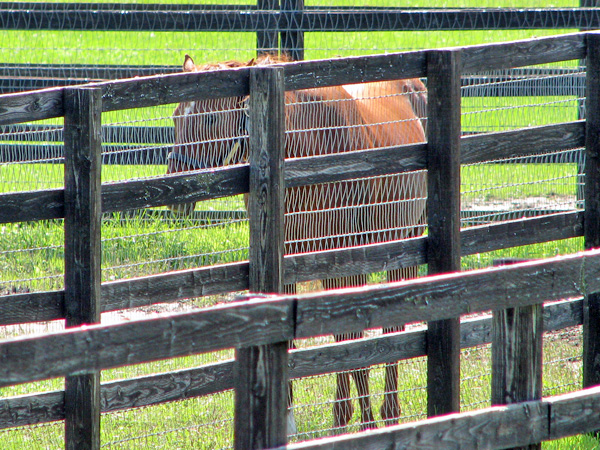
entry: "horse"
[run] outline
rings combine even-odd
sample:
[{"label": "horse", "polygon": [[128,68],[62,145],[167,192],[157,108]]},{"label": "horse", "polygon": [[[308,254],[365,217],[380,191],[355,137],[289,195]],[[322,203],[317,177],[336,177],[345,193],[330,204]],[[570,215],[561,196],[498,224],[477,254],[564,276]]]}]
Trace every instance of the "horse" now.
[{"label": "horse", "polygon": [[[418,78],[289,91],[285,93],[286,158],[298,158],[425,142],[427,96],[425,86]],[[423,233],[425,225],[426,176],[424,171],[291,188],[285,192],[285,254],[304,253],[414,237]],[[174,146],[168,157],[167,174],[244,163],[248,156],[247,124],[253,120],[247,114],[245,98],[237,97],[179,103],[174,112]],[[343,432],[353,416],[353,407],[351,402],[349,373],[337,373],[336,397],[333,410],[334,429]],[[379,413],[386,424],[396,423],[400,414],[397,392],[397,364],[387,364],[384,399]],[[361,414],[361,429],[376,428],[369,392],[368,370],[363,368],[352,371],[357,390]],[[231,61],[216,64],[196,65],[190,56],[186,54],[183,66],[183,72],[204,71],[287,62],[283,59],[267,55],[246,63]],[[323,288],[328,289],[367,284],[367,275],[356,276],[321,280]],[[387,281],[416,277],[416,266],[387,272]],[[195,204],[169,205],[174,213],[188,214],[194,210]],[[360,337],[363,333],[335,336],[336,341]],[[295,286],[286,285],[286,292],[295,293]],[[399,331],[398,327],[383,332]]]}]

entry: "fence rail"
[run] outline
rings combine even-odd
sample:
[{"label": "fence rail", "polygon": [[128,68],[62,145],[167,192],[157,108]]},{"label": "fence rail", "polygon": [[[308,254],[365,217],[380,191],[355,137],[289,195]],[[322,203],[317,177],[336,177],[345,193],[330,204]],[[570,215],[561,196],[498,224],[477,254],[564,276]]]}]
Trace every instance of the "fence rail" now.
[{"label": "fence rail", "polygon": [[[69,262],[72,272],[64,291],[0,296],[0,324],[68,318],[71,324],[100,312],[240,290],[277,291],[282,284],[430,264],[433,274],[454,269],[457,256],[584,235],[587,248],[598,247],[597,158],[586,158],[586,211],[558,214],[459,230],[455,185],[457,164],[510,156],[524,156],[549,147],[554,150],[585,146],[588,156],[598,153],[597,129],[582,121],[516,131],[460,137],[460,116],[456,116],[460,74],[588,57],[587,93],[591,124],[598,120],[600,82],[596,48],[600,33],[582,33],[557,37],[491,45],[238,69],[207,73],[175,74],[0,96],[0,124],[9,125],[67,115],[65,130],[70,149],[87,149],[100,158],[101,111],[167,104],[186,100],[245,95],[278,104],[289,89],[428,76],[431,103],[439,104],[445,86],[451,91],[449,108],[429,115],[429,130],[438,130],[425,144],[286,161],[282,175],[275,159],[271,169],[256,165],[274,156],[249,160],[249,164],[160,178],[105,184],[86,195],[71,186],[98,183],[98,174],[77,164],[74,153],[67,152],[70,181],[64,189],[0,194],[0,223],[65,218],[69,242],[82,258],[98,258],[94,239],[84,238],[94,233],[102,213],[204,200],[243,193],[257,194],[257,186],[270,194],[284,187],[298,186],[427,168],[430,181],[428,195],[430,220],[428,236],[336,250],[282,257],[282,238],[269,242],[276,234],[255,226],[275,211],[255,209],[250,218],[252,237],[250,261],[205,267],[101,284],[76,257]],[[359,331],[420,321],[434,322],[428,331],[452,342],[451,349],[423,347],[425,332],[394,335],[379,338],[387,344],[408,340],[420,343],[419,351],[450,368],[441,384],[434,369],[427,385],[438,383],[428,414],[456,412],[457,350],[466,342],[460,338],[459,316],[466,313],[539,305],[548,300],[584,297],[580,300],[545,308],[556,322],[584,324],[584,386],[598,385],[600,373],[595,324],[600,323],[597,293],[600,289],[600,251],[592,250],[584,254],[469,272],[433,276],[414,281],[352,290],[256,300],[158,319],[114,325],[92,325],[34,338],[23,338],[0,342],[0,386],[64,376],[70,379],[63,403],[67,425],[66,448],[75,448],[82,439],[93,445],[98,442],[97,420],[100,409],[120,408],[115,404],[101,406],[97,373],[108,368],[223,349],[242,348],[237,361],[176,374],[186,376],[207,371],[221,374],[214,384],[197,388],[194,396],[231,386],[224,371],[246,360],[246,373],[257,369],[253,361],[266,355],[266,373],[247,374],[265,389],[249,394],[252,386],[235,384],[238,409],[255,404],[239,400],[253,394],[261,398],[256,410],[236,409],[239,415],[265,418],[249,424],[236,421],[236,445],[266,448],[284,444],[286,395],[281,388],[287,380],[288,354],[284,343],[292,339]],[[335,446],[337,441],[359,448],[365,439],[391,439],[409,432],[418,441],[420,427],[455,430],[451,424],[488,419],[498,424],[518,418],[523,427],[489,445],[494,449],[597,429],[600,424],[580,421],[560,412],[561,398],[488,411],[417,425],[403,426],[355,438],[343,437],[322,444]],[[0,409],[3,426],[62,419],[60,393],[2,400]],[[284,130],[267,122],[261,127],[252,127],[252,146],[282,138]],[[23,409],[40,400],[53,411],[47,417],[31,412],[18,419],[8,419],[1,411]],[[595,394],[574,394],[563,401],[569,407],[585,407],[597,399]],[[76,302],[78,289],[87,289],[102,300],[83,307]],[[436,254],[428,243],[434,239],[452,246],[451,259]],[[453,147],[452,165],[433,159],[433,149]],[[570,421],[555,428],[538,429],[538,417]],[[131,389],[161,381],[161,376],[124,383]],[[293,364],[316,355],[300,350],[291,354]],[[532,421],[523,421],[522,412],[529,407],[546,414],[531,414]],[[406,353],[396,351],[380,357],[384,362],[398,359]],[[302,376],[316,369],[303,366],[289,375]],[[275,110],[256,100],[252,110]],[[280,174],[279,181],[257,176],[269,172]],[[378,345],[371,341],[348,344],[352,347]],[[449,192],[453,195],[442,205],[434,204]],[[82,426],[74,424],[77,415],[88,418]],[[339,366],[326,366],[322,372],[339,371]],[[120,385],[110,384],[103,387],[106,393]],[[73,107],[73,96],[79,98],[77,114]],[[166,398],[182,398],[176,390]]]}]

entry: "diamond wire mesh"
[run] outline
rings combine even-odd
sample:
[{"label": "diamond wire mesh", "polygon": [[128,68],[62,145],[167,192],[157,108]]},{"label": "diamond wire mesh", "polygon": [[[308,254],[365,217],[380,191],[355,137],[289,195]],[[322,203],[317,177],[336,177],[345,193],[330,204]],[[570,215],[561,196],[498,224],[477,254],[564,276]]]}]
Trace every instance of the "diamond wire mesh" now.
[{"label": "diamond wire mesh", "polygon": [[[156,219],[155,215],[111,218],[104,226],[104,280],[110,280],[245,258],[247,234],[244,220],[233,220],[225,225],[177,219]],[[18,50],[10,45],[0,51],[6,55],[5,61],[31,61],[37,64],[72,62],[90,68],[104,64],[161,64],[171,70],[185,52],[192,50],[209,62],[230,58],[249,59],[254,53],[254,34],[190,33],[150,32],[136,34],[144,48],[136,48],[130,33],[107,32],[39,32],[23,40],[21,31],[4,34],[9,43],[28,42]],[[578,207],[576,194],[578,153],[576,149],[561,153],[501,162],[524,170],[519,182],[502,180],[494,185],[484,171],[500,165],[497,161],[463,169],[473,181],[463,186],[463,204],[477,212],[484,206],[486,214],[474,216],[480,224],[490,219],[489,206],[495,219],[519,218],[526,211],[569,210]],[[535,79],[538,91],[548,89],[549,93],[524,98],[513,90],[517,81],[496,81],[476,85],[480,96],[501,88],[508,99],[464,99],[463,132],[499,131],[577,118],[581,94],[572,95],[565,99],[552,93],[553,81],[559,77],[567,88],[580,81],[570,76],[572,66]],[[114,127],[106,152],[107,162],[129,153],[132,166],[123,171],[119,165],[108,164],[103,168],[106,181],[111,181],[159,176],[165,172],[164,155],[173,139],[170,131],[172,107],[134,115],[108,118],[106,125]],[[432,34],[423,33],[381,32],[365,33],[306,33],[307,58],[372,53],[495,41],[506,38],[506,33],[494,31],[449,31]],[[164,418],[150,420],[148,428],[131,424],[146,414],[136,410],[104,416],[105,424],[124,432],[102,439],[106,446],[116,448],[137,448],[141,445],[195,443],[211,435],[213,427],[231,429],[230,415],[221,413],[231,399],[220,400],[230,393],[199,400],[196,409],[222,411],[211,420],[194,417],[192,424],[170,425],[155,431],[155,422],[163,423]],[[295,382],[298,397],[294,407],[298,417],[299,440],[330,434],[332,430],[331,402],[335,377],[328,375]],[[61,164],[7,164],[0,165],[6,176],[0,177],[0,190],[7,191],[59,187],[63,184]],[[57,236],[50,247],[31,241],[22,248],[1,251],[4,265],[28,267],[27,274],[36,273],[44,264],[36,262],[34,254],[42,252],[44,261],[61,260],[62,242]],[[57,139],[47,134],[61,132],[59,127],[50,131],[5,131],[4,141],[29,141],[19,157],[30,160],[56,159]],[[403,420],[423,417],[424,403],[415,399],[415,392],[424,392],[423,359],[402,362],[401,373],[416,372],[415,378],[401,396]],[[475,373],[463,375],[463,406],[469,408],[487,404],[472,391],[485,391],[486,373],[484,350],[463,351],[463,358],[477,361]],[[15,275],[1,283],[5,292],[58,289],[62,286],[61,265],[48,276]],[[211,232],[220,228],[228,229],[224,236],[215,240],[228,242],[230,248],[217,252],[190,243],[189,234],[198,234],[198,241],[207,241],[203,231]],[[243,200],[239,198],[205,206],[209,210],[243,210]],[[376,409],[381,401],[381,367],[370,370],[376,387],[372,392]],[[560,368],[577,366],[577,357],[559,355],[549,363]],[[26,429],[22,442],[35,442],[36,429],[57,428],[60,436],[60,425],[44,425]],[[577,381],[568,381],[566,375],[557,385],[548,387],[546,392],[578,388]],[[556,33],[552,31],[531,30],[511,33],[509,38]],[[476,255],[474,263],[464,259],[467,268],[486,266],[492,259]],[[541,253],[546,256],[565,252],[560,243],[551,243]],[[223,439],[204,448],[230,447],[230,431],[225,431]],[[225,299],[213,298],[208,300],[186,302],[183,307],[214,304]],[[298,251],[328,245],[309,244],[298,238]],[[1,233],[12,241],[17,227],[6,226]],[[565,167],[560,171],[538,170],[551,162]],[[30,265],[11,259],[14,253],[25,253]],[[141,311],[145,315],[171,309],[163,305]],[[167,418],[179,414],[178,407],[147,407],[168,410]],[[40,226],[43,235],[54,234],[53,224]],[[5,330],[10,335],[32,332],[25,325],[19,330]],[[369,182],[361,182],[353,191],[365,193]],[[46,445],[51,448],[63,438],[54,436]],[[352,194],[341,190],[329,193],[334,197]],[[339,214],[348,214],[357,207],[347,206]],[[349,431],[358,429],[356,413]],[[349,238],[343,245],[365,242]],[[326,387],[328,395],[312,397]],[[321,423],[312,424],[312,416],[321,417]],[[41,146],[46,152],[43,159],[37,154]],[[539,249],[524,252],[538,256]],[[153,140],[148,138],[148,128],[153,130]],[[128,313],[118,320],[130,320]],[[357,401],[355,391],[353,397],[356,410]],[[122,256],[112,259],[120,250]],[[172,365],[158,370],[171,370]],[[15,86],[28,87],[13,81]],[[395,227],[402,237],[402,228]]]}]

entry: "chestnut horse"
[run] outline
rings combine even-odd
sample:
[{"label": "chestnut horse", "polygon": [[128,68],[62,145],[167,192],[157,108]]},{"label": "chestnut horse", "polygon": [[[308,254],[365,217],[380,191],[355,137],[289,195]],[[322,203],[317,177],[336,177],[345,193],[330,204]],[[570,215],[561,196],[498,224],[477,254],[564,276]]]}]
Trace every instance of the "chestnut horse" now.
[{"label": "chestnut horse", "polygon": [[[354,151],[421,142],[425,141],[425,112],[427,104],[425,86],[416,79],[348,85],[286,92],[286,159]],[[285,253],[290,254],[340,248],[417,236],[423,232],[425,215],[426,179],[423,171],[286,189],[285,228]],[[245,109],[246,99],[240,97],[179,103],[174,114],[175,136],[174,147],[168,158],[168,173],[244,163],[248,154],[247,133],[249,118]],[[354,413],[350,395],[349,373],[339,373],[337,377],[336,401],[334,405],[334,428],[343,431]],[[389,363],[386,367],[385,394],[380,416],[388,423],[396,423],[400,413],[397,395],[397,365]],[[351,372],[356,384],[361,412],[361,428],[376,427],[369,395],[367,368]],[[185,72],[201,71],[282,62],[269,56],[245,64],[231,61],[223,64],[197,66],[187,54],[183,67]],[[322,280],[324,289],[367,284],[367,275]],[[416,267],[387,272],[387,280],[392,281],[416,276]],[[191,213],[195,204],[169,206],[174,212]],[[336,340],[359,337],[360,333],[347,336],[336,336]],[[295,286],[286,286],[287,292],[294,292]]]}]

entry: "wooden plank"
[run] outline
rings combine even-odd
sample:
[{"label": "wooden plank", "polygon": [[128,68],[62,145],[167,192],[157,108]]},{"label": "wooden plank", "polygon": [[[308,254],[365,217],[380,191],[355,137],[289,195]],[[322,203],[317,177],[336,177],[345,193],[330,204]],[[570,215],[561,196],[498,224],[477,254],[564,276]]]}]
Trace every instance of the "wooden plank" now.
[{"label": "wooden plank", "polygon": [[[492,372],[491,401],[492,405],[502,405],[542,399],[543,345],[543,304],[536,304],[527,306],[493,311],[492,340]],[[524,447],[519,447],[515,450],[541,450],[541,442],[530,444]],[[498,264],[511,263],[502,261]]]},{"label": "wooden plank", "polygon": [[103,312],[125,309],[165,302],[173,302],[179,300],[246,290],[249,286],[248,275],[248,261],[202,267],[116,281],[102,283]]},{"label": "wooden plank", "polygon": [[[64,183],[65,213],[64,227],[65,243],[65,286],[64,299],[66,327],[73,327],[100,322],[101,242],[101,90],[97,88],[64,89],[65,118],[64,123],[65,157]],[[69,450],[85,449],[100,450],[100,371],[65,377],[65,447]]]},{"label": "wooden plank", "polygon": [[[160,302],[171,302],[183,299],[228,293],[248,289],[248,262],[239,262],[108,282],[102,284],[102,312],[145,306]],[[284,269],[286,284],[322,279],[325,275],[333,271],[341,276],[348,276],[418,265],[426,263],[425,236],[413,239],[382,243],[330,251],[286,256]],[[461,230],[461,254],[467,255],[524,245],[583,236],[583,212],[572,212],[469,228]],[[0,296],[0,325],[63,319],[64,291],[53,291]]]},{"label": "wooden plank", "polygon": [[[459,271],[461,254],[460,225],[460,157],[461,113],[460,76],[461,52],[456,50],[446,51],[442,50],[429,52],[427,81],[428,89],[427,175],[428,193],[427,209],[428,213],[427,262],[429,275]],[[460,411],[460,321],[457,317],[441,321],[428,321],[427,354],[427,390],[428,396],[427,411],[428,417]]]},{"label": "wooden plank", "polygon": [[583,212],[572,212],[545,215],[538,217],[521,219],[494,224],[470,227],[461,230],[461,252],[463,256],[514,247],[577,237],[583,236]]},{"label": "wooden plank", "polygon": [[85,328],[48,334],[43,337],[33,337],[8,340],[0,344],[0,385],[5,386],[30,381],[63,376],[67,374],[79,374],[102,369],[231,348],[237,346],[259,345],[290,340],[293,336],[293,301],[276,302],[265,300],[245,302],[235,305],[220,306],[198,312],[173,314],[166,319],[162,318],[143,320],[110,326],[94,325]]},{"label": "wooden plank", "polygon": [[302,296],[298,303],[298,319],[296,331],[297,338],[360,331],[371,328],[394,326],[422,320],[439,320],[456,317],[461,314],[535,304],[546,301],[583,296],[585,292],[593,292],[600,287],[600,280],[596,280],[594,273],[600,266],[599,251],[595,251],[541,261],[527,262],[501,268],[492,268],[425,278],[410,283],[405,282],[361,289],[346,290],[343,295],[327,293]]},{"label": "wooden plank", "polygon": [[302,25],[305,5],[303,0],[281,0],[281,14],[280,25],[282,29],[280,36],[281,41],[280,45],[281,49],[281,53],[287,55],[291,60],[296,61],[304,60],[304,53],[305,49],[304,40],[304,32]]},{"label": "wooden plank", "polygon": [[[248,202],[248,211],[250,234],[249,263],[249,291],[256,293],[283,293],[284,216],[285,208],[285,190],[283,169],[285,154],[285,98],[283,69],[274,67],[256,67],[251,71],[250,86],[249,115],[252,121],[249,133],[250,157],[250,190]],[[287,442],[288,372],[288,344],[287,339],[267,345],[236,348],[235,387],[234,448],[238,450],[253,448],[260,449],[282,445]]]},{"label": "wooden plank", "polygon": [[[167,373],[101,384],[102,412],[121,410],[217,393],[233,388],[233,360]],[[406,332],[382,335],[375,338],[348,341],[291,351],[289,364],[291,378],[298,378],[392,362],[426,355],[426,330],[414,330]],[[8,398],[0,400],[0,429],[60,420],[64,418],[63,391],[44,394],[37,394]],[[582,299],[561,301],[544,306],[544,317],[545,331],[552,331],[582,324]],[[461,325],[461,349],[482,345],[491,342],[491,316],[463,321]]]},{"label": "wooden plank", "polygon": [[354,31],[399,31],[482,30],[519,29],[544,29],[597,28],[600,24],[600,12],[595,8],[539,8],[535,9],[517,8],[454,8],[450,9],[438,8],[423,9],[395,8],[390,7],[375,9],[335,9],[316,11],[305,11],[303,29],[309,31],[349,32]]},{"label": "wooden plank", "polygon": [[191,173],[160,178],[134,181],[129,181],[107,184],[103,185],[102,206],[102,212],[110,212],[161,206],[177,203],[187,203],[236,195],[248,192],[249,180],[249,170],[248,165],[242,165],[195,171]]},{"label": "wooden plank", "polygon": [[0,325],[8,325],[24,323],[55,320],[64,318],[64,291],[50,291],[46,292],[39,292],[4,295],[0,296]]},{"label": "wooden plank", "polygon": [[[139,107],[147,107],[198,99],[248,95],[248,81],[249,67],[219,71],[171,74],[99,83],[93,83],[103,89],[103,111],[109,111]],[[425,76],[426,51],[294,63],[285,66],[286,89],[290,90],[371,81],[378,81]],[[570,35],[501,44],[467,47],[463,61],[463,71],[469,72],[552,62],[585,57],[584,34]],[[0,97],[0,125],[59,117],[64,114],[62,102],[62,88],[52,88],[31,93],[6,94]]]},{"label": "wooden plank", "polygon": [[[585,181],[584,192],[585,201],[584,222],[585,249],[600,248],[600,137],[597,131],[600,126],[600,59],[598,53],[600,49],[600,33],[594,32],[587,35],[588,54],[587,58],[586,115]],[[584,300],[584,319],[583,366],[583,386],[587,387],[600,384],[600,292],[595,290],[588,290],[587,295]]]},{"label": "wooden plank", "polygon": [[426,76],[426,65],[427,51],[416,51],[381,55],[375,55],[296,62],[284,65],[286,90],[294,90],[365,82],[370,81],[384,81],[407,78],[414,78]]},{"label": "wooden plank", "polygon": [[[289,16],[279,14],[278,8],[271,6],[265,10],[260,7],[256,10],[242,7],[240,11],[225,8],[190,6],[186,11],[174,7],[143,10],[117,4],[111,8],[107,6],[100,8],[57,8],[52,6],[45,10],[38,8],[0,8],[0,19],[6,29],[31,29],[62,30],[66,28],[76,30],[129,31],[187,31],[191,29],[202,31],[228,31],[285,30],[290,28]],[[352,9],[348,8],[310,9],[305,12],[299,25],[302,30],[311,32],[322,31],[410,31],[455,30],[459,27],[466,30],[495,29],[537,29],[598,28],[600,21],[600,13],[594,8],[569,9],[565,8],[539,9],[495,8],[465,9],[461,8],[445,9],[407,9],[388,7],[384,8]]]},{"label": "wooden plank", "polygon": [[567,123],[556,124],[509,131],[480,134],[461,137],[461,164],[472,164],[484,161],[500,160],[528,156],[534,156],[583,147],[585,140],[585,121],[576,121]]}]

